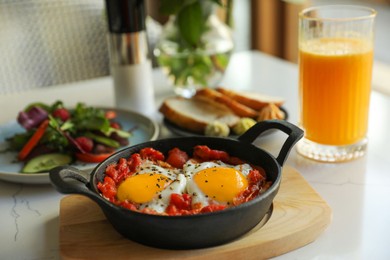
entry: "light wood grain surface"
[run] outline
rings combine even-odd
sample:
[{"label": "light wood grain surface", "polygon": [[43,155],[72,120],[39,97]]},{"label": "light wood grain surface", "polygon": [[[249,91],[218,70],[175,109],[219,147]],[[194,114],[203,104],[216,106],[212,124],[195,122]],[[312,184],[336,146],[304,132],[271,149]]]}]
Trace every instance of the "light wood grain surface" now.
[{"label": "light wood grain surface", "polygon": [[63,259],[106,259],[114,257],[116,259],[223,259],[231,258],[238,259],[263,259],[283,254],[312,242],[324,231],[331,222],[332,212],[330,207],[296,170],[290,167],[285,167],[283,171],[283,177],[280,189],[274,200],[274,207],[271,217],[263,227],[254,229],[242,237],[230,243],[220,246],[210,248],[194,250],[171,250],[159,249],[141,245],[124,238],[112,228],[100,209],[94,202],[84,196],[76,195],[70,195],[63,198],[60,204],[60,248]]}]

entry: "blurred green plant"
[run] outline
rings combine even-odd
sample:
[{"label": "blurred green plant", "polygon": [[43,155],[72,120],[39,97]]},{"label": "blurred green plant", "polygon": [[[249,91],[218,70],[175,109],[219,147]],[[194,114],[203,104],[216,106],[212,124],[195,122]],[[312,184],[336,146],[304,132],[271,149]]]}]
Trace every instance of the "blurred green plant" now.
[{"label": "blurred green plant", "polygon": [[160,52],[157,56],[158,61],[174,84],[180,86],[191,85],[200,85],[207,86],[210,80],[219,77],[216,74],[222,75],[228,64],[231,52],[231,49],[220,52],[215,50],[207,50],[208,41],[213,40],[209,37],[205,37],[206,33],[212,30],[209,21],[210,16],[214,13],[216,8],[224,8],[226,12],[226,18],[225,22],[229,27],[231,24],[231,18],[232,0],[225,1],[224,5],[222,0],[161,0],[160,7],[160,13],[169,16],[175,20],[169,21],[171,28],[167,28],[165,37],[167,42],[176,44],[158,45]]},{"label": "blurred green plant", "polygon": [[197,48],[201,47],[201,38],[202,34],[208,30],[206,23],[207,19],[211,14],[216,5],[222,7],[224,7],[221,0],[161,0],[160,9],[160,13],[170,16],[172,15],[176,16],[175,22],[178,28],[178,32],[176,42],[180,43],[181,46],[187,48]]}]

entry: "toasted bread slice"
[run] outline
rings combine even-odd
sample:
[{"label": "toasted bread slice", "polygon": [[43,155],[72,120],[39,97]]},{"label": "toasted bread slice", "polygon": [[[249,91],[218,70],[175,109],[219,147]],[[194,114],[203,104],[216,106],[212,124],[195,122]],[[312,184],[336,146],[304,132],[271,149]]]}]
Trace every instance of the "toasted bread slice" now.
[{"label": "toasted bread slice", "polygon": [[164,100],[159,110],[169,121],[182,128],[193,132],[203,134],[207,125],[212,122],[218,120],[226,123],[230,128],[239,121],[239,117],[234,114],[231,110],[213,101],[211,101],[194,97],[190,99],[187,99],[179,97],[172,97]]},{"label": "toasted bread slice", "polygon": [[195,95],[195,97],[207,100],[213,101],[225,106],[235,113],[237,116],[242,117],[247,117],[254,118],[258,116],[258,112],[247,106],[238,102],[230,97],[219,92],[215,90],[207,88],[205,88],[197,91]]},{"label": "toasted bread slice", "polygon": [[233,90],[229,90],[224,88],[217,88],[216,91],[226,96],[227,96],[236,101],[247,106],[256,111],[259,111],[264,107],[272,103],[279,107],[283,104],[285,100],[283,98],[279,97],[270,96],[258,93],[252,92],[238,92]]}]

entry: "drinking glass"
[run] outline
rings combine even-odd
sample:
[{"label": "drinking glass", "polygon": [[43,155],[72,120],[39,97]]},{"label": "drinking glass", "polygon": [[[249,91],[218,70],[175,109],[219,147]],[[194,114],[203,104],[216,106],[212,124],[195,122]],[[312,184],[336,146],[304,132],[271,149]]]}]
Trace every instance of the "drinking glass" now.
[{"label": "drinking glass", "polygon": [[299,85],[300,107],[300,123],[305,132],[305,136],[297,146],[298,153],[304,156],[318,161],[331,162],[347,161],[364,155],[367,148],[368,141],[366,136],[367,132],[373,58],[374,24],[376,13],[373,9],[360,6],[333,5],[307,8],[300,13],[299,18]]}]

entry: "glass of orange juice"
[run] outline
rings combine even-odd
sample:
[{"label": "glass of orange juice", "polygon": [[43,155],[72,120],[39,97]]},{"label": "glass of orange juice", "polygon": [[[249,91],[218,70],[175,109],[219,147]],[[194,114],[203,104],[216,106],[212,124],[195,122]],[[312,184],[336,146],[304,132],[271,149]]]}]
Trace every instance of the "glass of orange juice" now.
[{"label": "glass of orange juice", "polygon": [[300,107],[300,123],[305,132],[305,136],[297,146],[298,153],[304,156],[318,161],[331,162],[347,161],[364,155],[367,148],[368,141],[366,136],[367,132],[371,85],[371,79],[373,60],[374,22],[376,14],[375,10],[360,6],[333,5],[327,6],[310,7],[302,11],[299,16],[299,85]]}]

